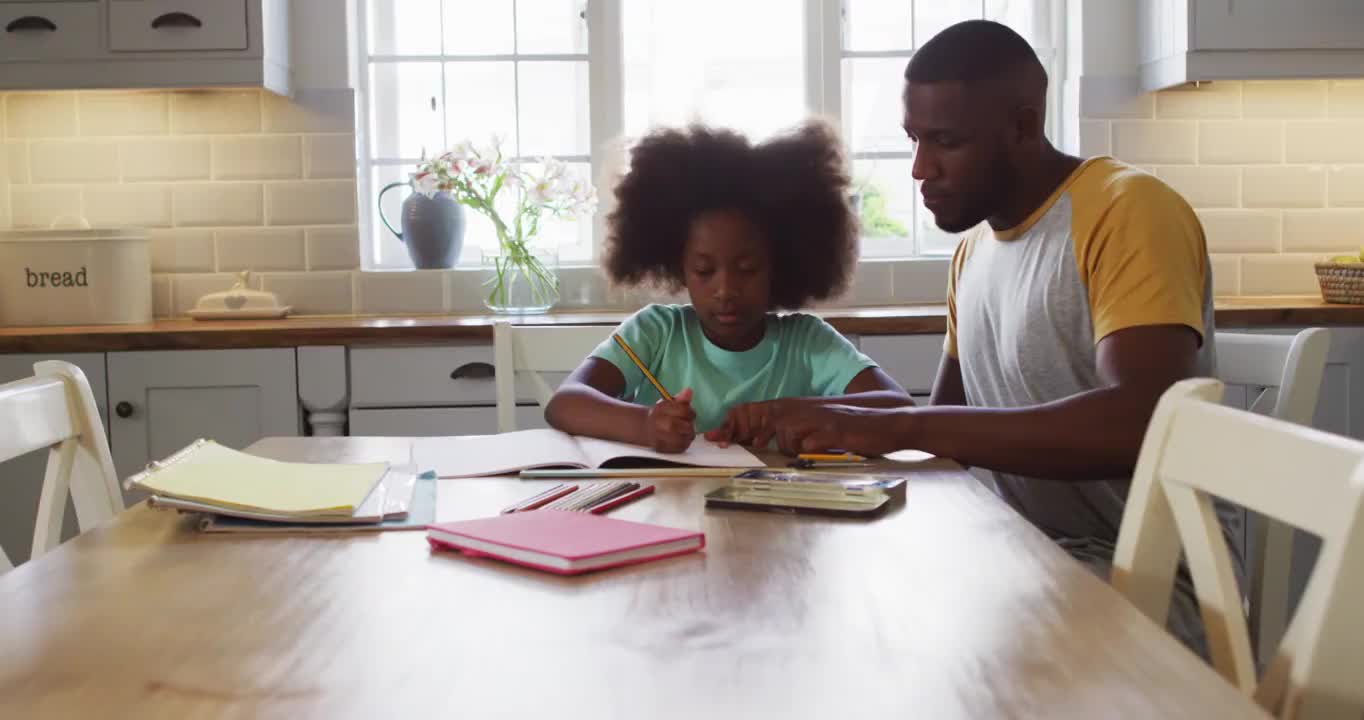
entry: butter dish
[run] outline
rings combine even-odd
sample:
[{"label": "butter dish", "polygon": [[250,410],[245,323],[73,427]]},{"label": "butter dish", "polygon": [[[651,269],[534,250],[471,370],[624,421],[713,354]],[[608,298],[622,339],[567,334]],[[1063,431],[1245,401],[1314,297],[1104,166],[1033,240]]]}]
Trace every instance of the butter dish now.
[{"label": "butter dish", "polygon": [[200,298],[188,314],[196,320],[235,319],[261,319],[282,318],[289,313],[292,307],[280,305],[277,297],[274,293],[247,288],[248,272],[239,273],[236,283],[226,291],[210,293]]}]

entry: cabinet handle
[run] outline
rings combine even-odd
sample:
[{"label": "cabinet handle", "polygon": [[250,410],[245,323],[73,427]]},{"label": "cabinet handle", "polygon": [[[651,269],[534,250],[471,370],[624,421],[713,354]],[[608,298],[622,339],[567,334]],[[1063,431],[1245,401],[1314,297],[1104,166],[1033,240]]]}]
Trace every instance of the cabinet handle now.
[{"label": "cabinet handle", "polygon": [[484,362],[471,362],[460,366],[450,373],[451,380],[491,378],[495,373],[495,369],[492,364]]},{"label": "cabinet handle", "polygon": [[135,409],[132,403],[125,401],[120,401],[115,406],[115,414],[121,418],[128,418],[132,416],[135,410]]},{"label": "cabinet handle", "polygon": [[17,18],[7,24],[5,28],[7,32],[30,31],[45,31],[52,32],[58,29],[56,24],[48,18],[30,15]]},{"label": "cabinet handle", "polygon": [[160,15],[151,22],[152,29],[159,29],[163,27],[198,28],[202,27],[202,21],[196,17],[188,13],[177,11]]}]

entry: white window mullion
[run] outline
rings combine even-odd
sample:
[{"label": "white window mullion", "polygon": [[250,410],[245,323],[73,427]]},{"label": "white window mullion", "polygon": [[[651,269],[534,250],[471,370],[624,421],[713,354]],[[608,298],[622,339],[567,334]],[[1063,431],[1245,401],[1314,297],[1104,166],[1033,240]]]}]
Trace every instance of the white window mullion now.
[{"label": "white window mullion", "polygon": [[806,91],[806,106],[811,113],[825,117],[838,125],[842,121],[841,59],[843,48],[843,0],[805,0],[804,8],[805,26],[804,38]]},{"label": "white window mullion", "polygon": [[624,114],[622,13],[621,0],[587,0],[589,87],[589,131],[592,180],[599,192],[599,211],[594,218],[593,235],[593,258],[597,257],[605,239],[605,216],[609,212],[610,188],[606,184],[624,161],[619,143],[624,134]]}]

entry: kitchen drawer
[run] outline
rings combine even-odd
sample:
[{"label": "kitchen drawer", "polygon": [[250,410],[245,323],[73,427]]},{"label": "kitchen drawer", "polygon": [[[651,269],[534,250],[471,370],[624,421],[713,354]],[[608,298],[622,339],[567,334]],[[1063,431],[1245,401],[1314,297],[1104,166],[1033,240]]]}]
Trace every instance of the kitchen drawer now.
[{"label": "kitchen drawer", "polygon": [[139,52],[154,51],[243,50],[248,48],[247,0],[109,0],[110,50]]},{"label": "kitchen drawer", "polygon": [[898,336],[862,336],[859,349],[881,365],[882,369],[912,394],[926,394],[932,390],[941,356],[944,339],[944,335],[902,335]]},{"label": "kitchen drawer", "polygon": [[0,61],[19,60],[54,61],[96,57],[101,53],[99,4],[93,1],[71,2],[33,2],[0,4]]},{"label": "kitchen drawer", "polygon": [[[434,436],[495,434],[497,430],[496,408],[488,406],[475,407],[447,407],[435,408],[351,409],[349,416],[349,436],[423,437]],[[517,407],[516,416],[517,428],[521,430],[548,427],[544,420],[542,408],[533,404]]]},{"label": "kitchen drawer", "polygon": [[[353,348],[350,352],[351,407],[410,407],[476,405],[494,405],[496,401],[492,346],[484,344],[435,347],[389,347]],[[530,382],[522,380],[517,383],[517,403],[535,402]],[[568,373],[540,373],[552,387],[556,387]]]}]

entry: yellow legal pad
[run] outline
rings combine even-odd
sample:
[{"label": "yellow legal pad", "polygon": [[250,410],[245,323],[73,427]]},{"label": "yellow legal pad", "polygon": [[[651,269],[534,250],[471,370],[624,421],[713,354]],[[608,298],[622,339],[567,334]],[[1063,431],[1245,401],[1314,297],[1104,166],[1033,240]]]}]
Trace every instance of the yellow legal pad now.
[{"label": "yellow legal pad", "polygon": [[165,460],[154,463],[144,472],[129,478],[128,485],[143,488],[158,496],[176,498],[220,507],[288,515],[317,515],[350,514],[364,501],[387,471],[388,463],[344,464],[288,463],[258,457],[224,447],[210,440],[199,440]]}]

